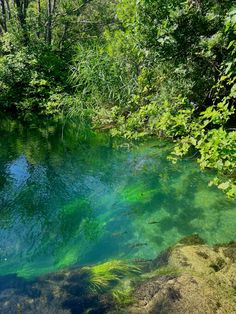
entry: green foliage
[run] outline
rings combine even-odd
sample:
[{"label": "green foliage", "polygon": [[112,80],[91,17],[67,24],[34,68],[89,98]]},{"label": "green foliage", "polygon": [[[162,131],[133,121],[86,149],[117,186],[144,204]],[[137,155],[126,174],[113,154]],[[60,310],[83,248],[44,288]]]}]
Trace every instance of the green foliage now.
[{"label": "green foliage", "polygon": [[109,53],[102,47],[97,47],[97,43],[91,42],[88,47],[82,46],[78,46],[76,59],[75,60],[75,65],[73,68],[73,73],[71,79],[73,86],[75,86],[77,93],[77,98],[84,102],[87,107],[103,106],[107,107],[117,104],[121,106],[127,102],[130,96],[130,82],[132,79],[132,70],[128,64],[109,55]]},{"label": "green foliage", "polygon": [[[48,10],[48,6],[49,0],[39,2],[34,0],[27,3],[22,10],[17,7],[23,2],[21,1],[10,3],[7,16],[0,10],[6,26],[3,30],[0,24],[0,86],[1,90],[0,101],[1,108],[6,110],[17,111],[24,114],[33,112],[45,115],[57,115],[64,111],[70,111],[71,99],[73,95],[74,88],[68,81],[70,68],[72,64],[72,59],[80,38],[85,38],[85,32],[87,32],[88,37],[93,36],[96,31],[101,33],[103,28],[97,25],[96,19],[99,12],[107,24],[112,18],[112,11],[111,6],[106,5],[107,11],[102,10],[102,5],[107,1],[92,1],[91,6],[88,5],[90,1],[83,0],[77,1],[73,0],[67,1],[51,1],[51,14]],[[92,21],[86,21],[89,15]],[[105,19],[105,13],[109,16]],[[5,0],[2,2],[6,5]],[[78,24],[74,22],[78,20]]]},{"label": "green foliage", "polygon": [[235,165],[236,159],[236,146],[235,148],[236,133],[232,125],[235,114],[235,100],[234,87],[236,76],[235,70],[236,50],[232,43],[231,37],[235,35],[235,21],[236,11],[232,9],[227,16],[225,23],[224,34],[225,46],[228,53],[221,67],[220,75],[217,82],[213,88],[214,98],[213,96],[214,105],[207,107],[206,110],[202,111],[198,117],[194,117],[193,121],[189,124],[188,135],[185,135],[177,141],[177,145],[173,153],[174,158],[185,155],[192,146],[199,151],[199,155],[198,161],[202,169],[209,168],[215,169],[217,173],[217,177],[210,183],[216,185],[221,189],[226,192],[229,197],[236,197]]},{"label": "green foliage", "polygon": [[[112,127],[111,135],[135,139],[144,138],[148,136],[170,137],[177,143],[170,157],[174,162],[186,155],[197,151],[199,156],[198,161],[202,169],[208,168],[216,170],[217,176],[213,183],[223,190],[231,197],[235,197],[235,130],[235,72],[235,9],[230,9],[230,2],[207,1],[203,3],[190,1],[170,1],[164,3],[160,1],[140,1],[135,9],[136,17],[131,24],[125,24],[125,35],[128,41],[130,33],[134,34],[135,47],[141,51],[138,63],[139,71],[137,78],[137,85],[131,97],[126,106],[126,111],[116,106],[103,117],[102,109],[98,115],[100,122],[106,119]],[[136,22],[136,27],[131,31],[129,26]]]},{"label": "green foliage", "polygon": [[7,109],[17,109],[19,112],[24,111],[31,111],[40,112],[48,114],[53,114],[61,112],[63,107],[62,103],[63,93],[63,89],[66,85],[65,81],[66,77],[65,64],[59,57],[43,47],[38,47],[38,51],[34,51],[28,47],[21,47],[16,37],[6,34],[1,38],[2,42],[2,54],[0,57],[0,85],[1,89],[0,102],[0,107]]},{"label": "green foliage", "polygon": [[236,87],[236,11],[230,0],[208,0],[204,1],[184,0],[151,1],[147,0],[134,1],[80,0],[59,1],[49,15],[47,8],[48,1],[43,1],[39,10],[37,1],[33,0],[27,5],[22,21],[15,7],[11,6],[12,17],[5,17],[0,37],[0,106],[4,109],[16,110],[30,113],[35,112],[45,115],[59,115],[66,121],[76,116],[85,124],[89,121],[99,128],[110,129],[113,136],[120,136],[129,139],[140,139],[152,136],[171,138],[176,144],[170,158],[174,161],[196,151],[201,168],[215,169],[217,173],[214,183],[231,197],[235,196],[235,173],[233,167],[235,160],[235,109]]}]

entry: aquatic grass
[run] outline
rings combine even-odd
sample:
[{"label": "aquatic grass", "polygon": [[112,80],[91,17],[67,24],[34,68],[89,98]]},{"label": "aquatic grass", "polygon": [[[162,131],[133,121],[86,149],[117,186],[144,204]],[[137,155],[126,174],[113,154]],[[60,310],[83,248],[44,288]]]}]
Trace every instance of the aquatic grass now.
[{"label": "aquatic grass", "polygon": [[131,203],[146,203],[150,202],[157,191],[156,189],[148,189],[143,182],[139,182],[134,184],[133,184],[126,187],[121,191],[121,196],[126,202]]},{"label": "aquatic grass", "polygon": [[98,239],[102,234],[103,230],[103,226],[101,221],[97,218],[86,218],[82,221],[81,226],[81,230],[83,230],[83,233],[86,240],[90,241],[94,241]]},{"label": "aquatic grass", "polygon": [[83,212],[85,208],[88,212],[91,212],[91,210],[89,202],[84,198],[79,197],[69,203],[65,205],[61,208],[61,212],[65,215],[72,215],[76,213],[81,211]]},{"label": "aquatic grass", "polygon": [[36,268],[38,267],[34,264],[29,264],[24,266],[17,271],[17,276],[20,277],[30,280],[39,276],[46,273],[52,272],[54,269],[54,268],[50,266],[51,267],[46,267]]},{"label": "aquatic grass", "polygon": [[58,269],[72,265],[76,263],[79,257],[79,246],[75,246],[75,247],[70,248],[66,251],[61,252],[61,255],[57,264],[56,265]]},{"label": "aquatic grass", "polygon": [[171,266],[164,266],[159,268],[158,268],[150,272],[142,274],[140,278],[141,278],[141,280],[150,278],[163,276],[172,275],[177,276],[181,274],[181,270],[175,267]]},{"label": "aquatic grass", "polygon": [[119,286],[116,288],[112,289],[112,294],[113,298],[119,306],[125,305],[129,305],[133,303],[134,302],[134,298],[132,294],[133,294],[134,289],[131,287],[130,286],[125,288],[124,286]]},{"label": "aquatic grass", "polygon": [[136,266],[124,261],[117,260],[113,260],[101,264],[90,267],[85,267],[82,269],[89,271],[90,275],[89,280],[90,290],[94,292],[95,291],[100,291],[105,290],[114,285],[118,284],[122,278],[131,276],[132,275],[139,273],[140,271],[139,267]]}]

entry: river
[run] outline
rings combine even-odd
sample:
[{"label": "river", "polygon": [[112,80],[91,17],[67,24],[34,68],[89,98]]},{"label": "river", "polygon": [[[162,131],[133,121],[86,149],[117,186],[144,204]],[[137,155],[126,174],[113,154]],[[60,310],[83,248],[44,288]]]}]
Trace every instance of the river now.
[{"label": "river", "polygon": [[170,144],[163,141],[152,140],[133,145],[113,140],[107,135],[84,130],[74,125],[67,124],[64,129],[56,123],[26,124],[2,117],[0,129],[0,275],[14,274],[28,278],[74,265],[87,265],[114,259],[152,259],[160,252],[187,235],[198,234],[209,244],[224,243],[235,239],[236,202],[227,199],[223,193],[214,187],[209,187],[208,183],[214,176],[213,172],[201,172],[194,159],[188,158],[174,165],[166,158],[170,150]]}]

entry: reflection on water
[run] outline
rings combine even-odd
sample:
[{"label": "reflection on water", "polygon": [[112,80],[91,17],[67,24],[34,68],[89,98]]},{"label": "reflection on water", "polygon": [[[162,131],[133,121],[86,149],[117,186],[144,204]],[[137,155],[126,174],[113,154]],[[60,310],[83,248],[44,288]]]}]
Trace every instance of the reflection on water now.
[{"label": "reflection on water", "polygon": [[82,265],[104,261],[113,258],[119,259],[134,258],[153,258],[162,250],[187,235],[197,233],[210,243],[221,243],[236,239],[234,222],[236,217],[236,202],[227,200],[223,194],[213,187],[208,187],[208,182],[213,174],[199,171],[198,166],[192,161],[186,160],[174,165],[166,160],[168,148],[164,143],[150,142],[129,149],[117,148],[107,136],[90,132],[86,133],[72,126],[66,128],[62,137],[60,125],[23,126],[16,122],[6,119],[1,121],[0,134],[0,238],[0,274],[16,273],[22,276],[28,277],[76,264]]}]

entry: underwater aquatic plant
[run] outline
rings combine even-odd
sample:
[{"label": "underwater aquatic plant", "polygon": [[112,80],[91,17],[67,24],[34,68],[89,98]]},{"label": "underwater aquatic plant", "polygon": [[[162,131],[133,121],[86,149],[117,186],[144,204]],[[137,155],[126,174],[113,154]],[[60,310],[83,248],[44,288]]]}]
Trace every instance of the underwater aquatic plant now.
[{"label": "underwater aquatic plant", "polygon": [[135,203],[145,203],[143,204],[149,203],[157,192],[157,190],[155,189],[151,189],[142,182],[137,182],[139,183],[132,184],[123,188],[120,193],[121,197],[127,202],[132,204]]},{"label": "underwater aquatic plant", "polygon": [[130,288],[128,289],[123,290],[121,289],[115,289],[112,291],[112,295],[115,300],[117,304],[122,305],[128,305],[133,303],[134,301],[134,297],[133,299],[132,294],[133,290]]},{"label": "underwater aquatic plant", "polygon": [[90,267],[84,267],[83,269],[87,270],[90,272],[89,283],[91,291],[95,291],[99,290],[99,291],[107,289],[111,286],[118,284],[122,278],[130,276],[133,274],[141,272],[140,271],[140,269],[136,266],[128,263],[124,261],[114,260]]},{"label": "underwater aquatic plant", "polygon": [[150,272],[146,273],[145,273],[142,275],[141,275],[140,279],[143,280],[147,278],[159,277],[169,275],[179,276],[177,275],[181,274],[181,269],[175,268],[177,267],[169,266],[162,266],[164,267],[160,267]]},{"label": "underwater aquatic plant", "polygon": [[80,246],[77,244],[78,245],[73,245],[70,247],[69,248],[63,247],[61,249],[58,253],[57,260],[56,264],[58,269],[72,265],[76,263],[79,257],[79,254],[81,250]]},{"label": "underwater aquatic plant", "polygon": [[134,290],[132,279],[128,278],[129,279],[123,280],[116,286],[112,289],[112,296],[118,306],[120,307],[131,304],[135,301],[133,294]]}]

